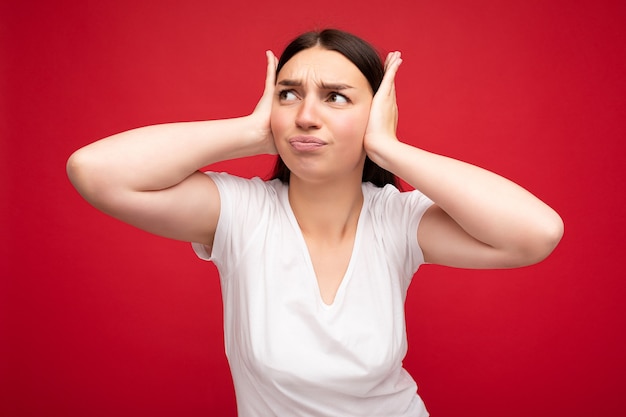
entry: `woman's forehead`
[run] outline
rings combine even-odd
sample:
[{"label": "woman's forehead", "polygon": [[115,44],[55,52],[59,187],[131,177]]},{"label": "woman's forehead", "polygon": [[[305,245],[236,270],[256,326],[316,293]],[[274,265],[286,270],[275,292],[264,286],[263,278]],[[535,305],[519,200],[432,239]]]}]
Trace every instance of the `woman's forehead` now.
[{"label": "woman's forehead", "polygon": [[313,47],[299,52],[286,62],[278,74],[277,81],[286,80],[303,83],[309,80],[319,83],[335,84],[339,83],[354,84],[354,88],[364,85],[369,85],[365,77],[353,63],[340,53],[335,51],[329,50],[319,47]]}]

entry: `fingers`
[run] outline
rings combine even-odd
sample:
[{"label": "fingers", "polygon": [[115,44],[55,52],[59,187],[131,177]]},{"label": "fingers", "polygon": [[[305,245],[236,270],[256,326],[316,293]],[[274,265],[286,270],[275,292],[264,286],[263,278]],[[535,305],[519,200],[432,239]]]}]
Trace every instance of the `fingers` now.
[{"label": "fingers", "polygon": [[385,73],[386,73],[391,70],[396,72],[398,68],[402,61],[401,54],[401,52],[397,51],[396,51],[388,53],[386,58],[384,67],[385,69]]},{"label": "fingers", "polygon": [[383,89],[388,93],[393,93],[395,89],[394,88],[394,83],[396,74],[402,61],[401,54],[399,51],[395,51],[389,53],[386,58],[384,68],[385,71],[381,87]]},{"label": "fingers", "polygon": [[273,98],[275,87],[276,69],[278,60],[271,50],[267,50],[266,53],[267,64],[266,71],[266,75],[264,89],[262,96],[260,100],[255,108],[255,112],[258,111],[263,111],[263,109],[270,109]]},{"label": "fingers", "polygon": [[264,89],[262,96],[255,108],[254,112],[268,113],[271,108],[275,88],[276,70],[278,60],[271,50],[267,50],[266,53],[267,64],[266,69],[266,75]]},{"label": "fingers", "polygon": [[276,71],[278,61],[277,58],[271,50],[267,50],[266,53],[267,63],[266,78],[265,87],[265,91],[272,91],[275,85]]}]

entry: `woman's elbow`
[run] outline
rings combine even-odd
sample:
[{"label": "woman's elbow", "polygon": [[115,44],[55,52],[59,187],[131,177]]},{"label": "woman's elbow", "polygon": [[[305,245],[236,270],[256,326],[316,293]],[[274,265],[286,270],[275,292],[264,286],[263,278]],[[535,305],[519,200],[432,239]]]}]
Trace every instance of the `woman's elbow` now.
[{"label": "woman's elbow", "polygon": [[80,189],[85,179],[85,162],[84,153],[83,149],[79,149],[71,154],[67,161],[66,166],[66,171],[68,178],[74,187],[80,192]]},{"label": "woman's elbow", "polygon": [[554,211],[550,217],[544,220],[527,238],[521,261],[521,266],[536,264],[544,260],[552,253],[559,243],[562,238],[564,231],[564,223],[560,216]]},{"label": "woman's elbow", "polygon": [[67,175],[74,188],[78,191],[80,195],[92,204],[97,204],[97,198],[102,195],[106,189],[106,180],[102,174],[107,170],[99,166],[98,159],[94,157],[92,152],[87,148],[81,148],[73,153],[68,159],[66,165],[66,169]]},{"label": "woman's elbow", "polygon": [[91,175],[90,174],[90,166],[88,153],[83,147],[70,155],[67,161],[66,168],[67,176],[72,184],[81,194],[90,182]]}]

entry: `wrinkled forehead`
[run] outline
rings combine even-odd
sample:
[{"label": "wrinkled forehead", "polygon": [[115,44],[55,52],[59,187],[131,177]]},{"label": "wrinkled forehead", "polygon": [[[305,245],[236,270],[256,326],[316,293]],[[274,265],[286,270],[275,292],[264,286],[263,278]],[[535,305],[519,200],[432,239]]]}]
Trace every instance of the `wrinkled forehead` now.
[{"label": "wrinkled forehead", "polygon": [[285,80],[293,81],[297,81],[302,83],[311,82],[318,84],[348,84],[357,87],[369,87],[369,83],[365,77],[356,66],[341,53],[316,46],[299,52],[286,62],[279,72],[277,78],[278,83]]}]

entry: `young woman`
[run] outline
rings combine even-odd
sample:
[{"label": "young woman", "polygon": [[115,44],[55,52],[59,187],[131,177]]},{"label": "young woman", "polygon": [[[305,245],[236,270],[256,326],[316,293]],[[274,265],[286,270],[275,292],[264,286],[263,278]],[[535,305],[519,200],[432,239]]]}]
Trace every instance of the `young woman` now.
[{"label": "young woman", "polygon": [[[384,65],[372,47],[355,36],[335,29],[303,34],[288,46],[279,61],[268,51],[265,92],[252,113],[242,118],[150,126],[114,135],[77,150],[68,161],[68,175],[79,192],[95,207],[121,220],[155,234],[191,242],[199,257],[215,262],[219,270],[225,308],[225,341],[241,416],[428,416],[414,381],[401,366],[407,349],[403,303],[412,276],[423,262],[468,268],[508,268],[531,264],[544,259],[558,243],[564,230],[561,219],[553,210],[521,187],[489,171],[402,143],[396,136],[397,112],[394,79],[402,60],[398,51],[389,54]],[[259,154],[279,154],[274,180],[244,179],[224,173],[202,173],[197,170],[214,162]],[[402,178],[416,190],[402,193],[394,186],[395,176]]]}]

